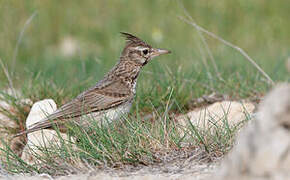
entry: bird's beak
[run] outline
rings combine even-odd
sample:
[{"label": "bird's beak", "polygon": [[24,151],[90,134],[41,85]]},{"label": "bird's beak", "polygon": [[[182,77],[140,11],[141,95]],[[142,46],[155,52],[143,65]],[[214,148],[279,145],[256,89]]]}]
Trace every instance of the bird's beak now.
[{"label": "bird's beak", "polygon": [[151,54],[152,58],[158,56],[163,55],[161,54],[166,54],[171,53],[171,51],[164,49],[159,49],[155,48],[157,49],[153,49],[152,56]]}]

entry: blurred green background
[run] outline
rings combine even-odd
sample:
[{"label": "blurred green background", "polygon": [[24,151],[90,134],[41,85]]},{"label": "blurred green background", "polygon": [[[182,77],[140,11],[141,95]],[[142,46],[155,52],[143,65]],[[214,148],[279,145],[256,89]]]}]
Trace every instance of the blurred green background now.
[{"label": "blurred green background", "polygon": [[[249,86],[242,95],[249,96],[254,89],[262,92],[267,90],[267,85],[262,85],[265,81],[255,68],[236,51],[205,35],[208,44],[220,72],[226,82],[213,81],[215,73],[204,46],[196,30],[191,26],[180,20],[179,16],[185,16],[183,5],[199,25],[244,49],[275,81],[290,81],[285,65],[287,59],[290,54],[290,25],[289,21],[290,13],[290,3],[285,0],[270,1],[260,0],[221,0],[217,1],[203,0],[182,1],[172,0],[149,0],[145,1],[125,0],[115,0],[101,1],[85,0],[81,1],[71,0],[29,0],[25,1],[9,0],[0,0],[0,56],[13,78],[14,86],[19,87],[25,86],[29,80],[39,78],[43,81],[49,81],[61,88],[76,88],[74,95],[98,80],[115,64],[124,45],[124,39],[120,37],[119,31],[131,32],[154,46],[169,49],[174,53],[158,58],[143,69],[146,71],[153,72],[153,76],[147,73],[141,75],[142,82],[138,89],[143,92],[147,87],[151,93],[152,82],[158,84],[162,83],[164,76],[156,80],[159,74],[166,74],[165,78],[170,79],[174,76],[184,79],[196,81],[205,86],[209,83],[210,88],[198,89],[192,94],[192,89],[197,88],[198,84],[182,85],[188,87],[188,91],[182,90],[189,98],[203,94],[213,88],[222,93],[230,93],[234,94],[237,89],[240,93],[241,86]],[[37,13],[25,30],[16,55],[14,52],[17,42],[25,23],[33,13]],[[1,68],[0,74],[1,88],[7,87],[7,81]],[[203,64],[202,57],[208,60],[208,68]],[[15,65],[12,64],[15,55]],[[164,85],[169,86],[170,82]],[[167,91],[165,86],[163,91]]]}]

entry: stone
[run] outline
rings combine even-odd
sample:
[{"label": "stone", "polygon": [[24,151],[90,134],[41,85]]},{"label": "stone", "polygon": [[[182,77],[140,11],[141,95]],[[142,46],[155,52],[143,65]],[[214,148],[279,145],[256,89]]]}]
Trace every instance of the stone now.
[{"label": "stone", "polygon": [[[63,133],[59,133],[54,130],[46,129],[42,130],[41,130],[30,133],[27,136],[27,142],[26,146],[25,146],[21,157],[23,161],[24,161],[29,164],[36,164],[38,163],[37,156],[42,156],[44,152],[40,149],[46,148],[47,149],[52,148],[56,146],[59,146],[62,142],[60,141],[68,141],[72,140],[67,135]],[[55,103],[52,99],[47,99],[37,102],[33,105],[29,114],[26,121],[26,126],[27,128],[31,125],[37,122],[39,122],[48,115],[54,112],[57,108],[56,104]]]},{"label": "stone", "polygon": [[213,104],[206,107],[200,108],[193,111],[189,112],[185,115],[182,115],[177,117],[177,121],[184,127],[188,127],[189,120],[194,126],[195,126],[201,129],[208,129],[213,126],[218,125],[220,126],[225,124],[225,120],[227,120],[227,123],[231,126],[235,125],[245,120],[253,113],[255,109],[255,105],[253,103],[247,102],[227,101],[223,101],[221,102],[217,102]]},{"label": "stone", "polygon": [[[3,91],[3,94],[0,94],[0,106],[0,137],[1,139],[0,144],[0,148],[5,150],[8,146],[12,149],[14,153],[20,155],[24,146],[23,147],[23,142],[25,142],[25,138],[22,137],[12,138],[13,134],[10,132],[13,130],[19,129],[19,125],[15,120],[11,119],[10,115],[11,116],[13,116],[17,114],[17,109],[14,108],[16,107],[9,104],[9,100],[6,100],[4,94],[11,97],[12,98],[22,97],[20,92],[9,89]],[[22,106],[22,107],[29,108],[29,107],[32,103],[33,102],[29,99],[16,99],[14,103],[15,103]],[[0,151],[0,155],[5,153],[2,152],[4,151]]]},{"label": "stone", "polygon": [[277,179],[289,179],[290,175],[290,84],[280,84],[270,92],[260,104],[256,118],[252,120],[252,122],[248,124],[248,127],[244,128],[238,136],[236,141],[236,145],[225,159],[221,166],[221,169],[218,174],[219,179],[227,180],[234,179]]},{"label": "stone", "polygon": [[[9,147],[12,144],[9,142],[9,138],[10,140],[12,136],[6,129],[7,128],[12,128],[16,129],[17,127],[17,125],[15,121],[11,120],[8,116],[6,112],[10,112],[14,109],[8,103],[4,101],[0,101],[0,128],[1,126],[0,133],[0,137],[1,139],[0,144],[0,148],[2,149],[6,149],[8,144]],[[0,155],[3,154],[3,151],[0,151]],[[19,139],[16,139],[16,141],[17,143]]]},{"label": "stone", "polygon": [[55,102],[51,99],[44,99],[46,100],[39,101],[35,103],[34,103],[26,120],[26,126],[27,128],[33,124],[40,121],[46,117],[50,114],[54,112],[57,108],[57,106]]},{"label": "stone", "polygon": [[43,149],[48,149],[58,147],[61,145],[62,141],[66,142],[71,140],[69,136],[63,133],[59,133],[54,130],[51,130],[45,129],[43,130],[37,131],[29,134],[26,146],[24,147],[21,159],[27,163],[33,165],[33,164],[37,164],[38,162],[37,156],[45,156],[43,151],[45,150]]}]

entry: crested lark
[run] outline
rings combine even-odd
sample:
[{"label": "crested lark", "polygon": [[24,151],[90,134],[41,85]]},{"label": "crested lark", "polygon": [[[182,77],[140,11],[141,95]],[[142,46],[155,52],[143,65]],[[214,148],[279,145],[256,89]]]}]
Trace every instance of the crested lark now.
[{"label": "crested lark", "polygon": [[170,51],[163,49],[154,48],[137,37],[130,34],[121,32],[126,38],[126,45],[122,52],[122,53],[118,62],[95,86],[85,91],[69,102],[65,104],[44,119],[30,126],[26,131],[21,132],[15,136],[17,136],[48,128],[51,128],[55,125],[61,128],[67,122],[72,121],[79,124],[84,124],[81,117],[88,115],[92,115],[94,119],[101,121],[101,119],[106,118],[110,121],[118,119],[121,114],[128,113],[134,98],[136,91],[136,85],[138,76],[143,66],[144,66],[153,58],[160,55],[170,53]]}]

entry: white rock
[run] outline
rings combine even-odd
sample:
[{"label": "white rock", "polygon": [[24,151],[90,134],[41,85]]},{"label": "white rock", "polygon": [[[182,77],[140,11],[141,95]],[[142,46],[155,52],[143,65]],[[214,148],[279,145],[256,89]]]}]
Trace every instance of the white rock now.
[{"label": "white rock", "polygon": [[61,139],[65,141],[66,142],[71,140],[66,134],[62,133],[58,134],[56,131],[52,130],[45,129],[43,130],[37,131],[29,134],[27,144],[24,148],[21,158],[24,161],[29,164],[37,164],[38,162],[37,156],[41,156],[45,155],[43,154],[44,149],[48,150],[51,148],[55,148],[60,146],[62,142],[61,143]]},{"label": "white rock", "polygon": [[237,138],[237,144],[227,158],[222,164],[222,168],[219,173],[220,179],[285,179],[289,179],[290,175],[290,84],[279,85],[279,86],[269,93],[259,107],[259,110],[257,114],[257,118],[245,129],[241,133]]},{"label": "white rock", "polygon": [[222,102],[217,102],[207,107],[201,108],[190,112],[185,115],[184,115],[177,117],[178,122],[185,127],[189,126],[188,125],[188,123],[189,119],[191,123],[195,126],[199,128],[202,128],[207,129],[217,124],[218,125],[223,125],[226,119],[229,125],[234,125],[246,119],[248,115],[252,114],[255,108],[254,104],[249,102],[245,103],[233,101],[224,101]]},{"label": "white rock", "polygon": [[46,117],[50,114],[54,112],[57,108],[57,106],[55,102],[51,99],[44,99],[46,100],[39,101],[35,103],[34,103],[26,120],[26,126],[27,128],[33,124],[40,121]]},{"label": "white rock", "polygon": [[[47,148],[45,149],[53,148],[60,145],[61,141],[59,136],[59,134],[64,141],[68,141],[70,140],[68,136],[66,134],[62,133],[58,134],[56,131],[47,129],[43,129],[45,130],[42,130],[30,133],[27,135],[28,141],[27,139],[27,144],[24,149],[22,155],[22,160],[29,164],[34,164],[38,163],[37,156],[42,156],[44,152],[40,149]],[[55,103],[52,99],[47,99],[35,103],[32,107],[26,121],[26,126],[27,128],[31,125],[35,123],[40,121],[48,115],[55,111],[57,107]]]}]

